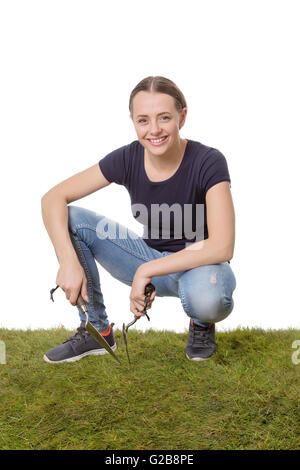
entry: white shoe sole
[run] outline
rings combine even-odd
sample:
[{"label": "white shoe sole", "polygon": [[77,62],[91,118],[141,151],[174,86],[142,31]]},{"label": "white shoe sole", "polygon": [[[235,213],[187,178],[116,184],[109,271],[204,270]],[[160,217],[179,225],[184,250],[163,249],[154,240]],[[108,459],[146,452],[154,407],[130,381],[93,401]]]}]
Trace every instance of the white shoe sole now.
[{"label": "white shoe sole", "polygon": [[192,358],[188,357],[187,353],[186,355],[187,359],[194,361],[203,361],[208,360],[212,357],[211,356],[206,358],[202,358],[198,357]]},{"label": "white shoe sole", "polygon": [[[95,356],[100,355],[109,354],[107,350],[103,349],[96,349],[88,351],[77,356],[72,357],[58,361],[54,361],[50,360],[44,353],[43,359],[48,363],[57,364],[57,363],[74,362],[79,360],[87,356]],[[118,348],[117,347],[116,343],[110,348],[114,351]]]}]

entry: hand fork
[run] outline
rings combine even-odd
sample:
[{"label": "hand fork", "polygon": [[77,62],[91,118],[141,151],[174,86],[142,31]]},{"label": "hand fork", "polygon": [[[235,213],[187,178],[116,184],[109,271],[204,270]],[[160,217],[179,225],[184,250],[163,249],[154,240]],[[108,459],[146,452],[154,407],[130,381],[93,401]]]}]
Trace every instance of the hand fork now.
[{"label": "hand fork", "polygon": [[[142,312],[146,315],[146,316],[149,322],[151,320],[150,319],[146,311],[146,308],[152,294],[155,290],[155,286],[151,283],[150,283],[146,285],[145,290],[145,298],[143,310]],[[134,319],[129,323],[128,323],[126,327],[124,322],[123,325],[123,329],[122,327],[124,341],[125,343],[128,360],[128,361],[131,366],[131,362],[129,356],[128,347],[127,336],[127,332],[130,326],[132,326],[137,320],[141,318],[141,316],[134,315]]]}]

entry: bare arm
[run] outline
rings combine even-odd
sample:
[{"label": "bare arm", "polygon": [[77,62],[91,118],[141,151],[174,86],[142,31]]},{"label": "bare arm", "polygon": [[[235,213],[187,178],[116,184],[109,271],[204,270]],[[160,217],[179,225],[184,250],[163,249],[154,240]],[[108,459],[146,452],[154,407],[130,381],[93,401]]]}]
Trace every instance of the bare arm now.
[{"label": "bare arm", "polygon": [[79,291],[78,287],[80,274],[85,284],[86,282],[84,273],[72,244],[69,234],[68,227],[68,204],[84,197],[110,184],[101,171],[98,163],[76,174],[58,184],[52,188],[42,197],[41,202],[42,218],[47,231],[59,260],[61,266],[63,271],[58,273],[57,284],[65,290],[67,297],[73,305],[75,305]]}]

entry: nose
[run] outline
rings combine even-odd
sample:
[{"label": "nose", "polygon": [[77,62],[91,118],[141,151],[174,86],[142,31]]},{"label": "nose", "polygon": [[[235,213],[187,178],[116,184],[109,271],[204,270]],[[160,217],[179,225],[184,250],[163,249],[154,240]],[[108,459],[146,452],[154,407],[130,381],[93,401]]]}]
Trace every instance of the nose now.
[{"label": "nose", "polygon": [[155,119],[152,123],[151,121],[150,128],[150,134],[155,136],[160,134],[161,133],[161,129],[158,122]]}]

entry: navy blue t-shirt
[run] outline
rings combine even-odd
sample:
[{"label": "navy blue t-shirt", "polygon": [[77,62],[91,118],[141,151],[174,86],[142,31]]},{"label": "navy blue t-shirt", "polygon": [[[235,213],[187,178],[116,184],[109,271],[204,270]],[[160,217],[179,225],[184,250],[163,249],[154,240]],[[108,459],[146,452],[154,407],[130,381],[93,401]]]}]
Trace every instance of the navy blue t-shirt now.
[{"label": "navy blue t-shirt", "polygon": [[144,147],[136,140],[111,152],[99,161],[100,169],[107,180],[126,187],[129,193],[131,201],[131,208],[134,218],[144,226],[143,237],[144,241],[150,246],[161,252],[165,251],[176,252],[183,249],[192,243],[208,238],[206,219],[206,207],[205,196],[209,188],[222,181],[231,181],[225,156],[219,150],[190,139],[186,139],[187,143],[182,161],[176,172],[168,179],[158,182],[153,182],[148,179],[144,165]]}]

